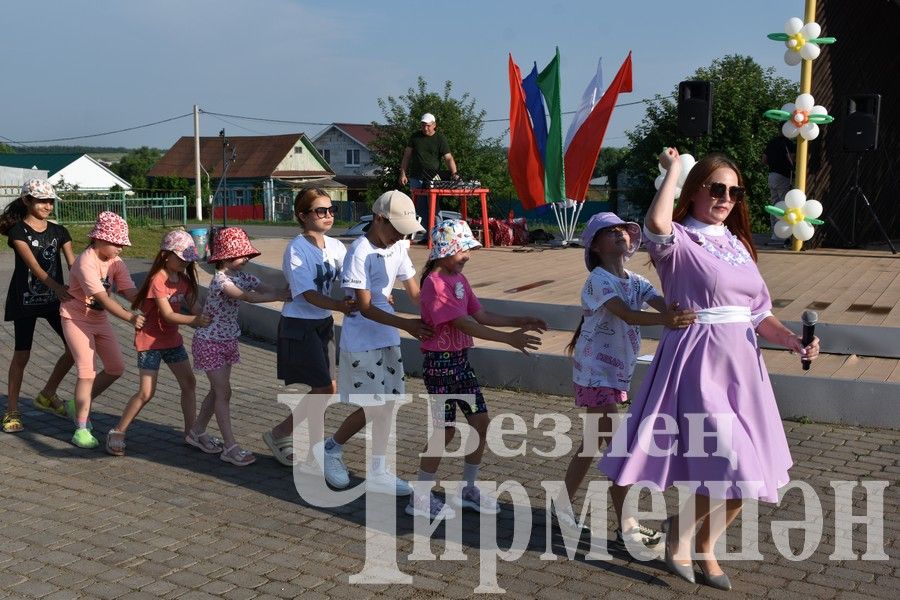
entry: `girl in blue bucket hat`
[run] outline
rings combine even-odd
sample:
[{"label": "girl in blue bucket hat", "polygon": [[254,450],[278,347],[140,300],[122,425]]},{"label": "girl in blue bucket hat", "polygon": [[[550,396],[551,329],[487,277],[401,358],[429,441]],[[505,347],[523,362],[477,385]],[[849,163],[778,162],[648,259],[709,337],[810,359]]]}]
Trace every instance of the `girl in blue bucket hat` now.
[{"label": "girl in blue bucket hat", "polygon": [[[434,482],[444,449],[454,438],[457,411],[461,412],[478,435],[478,446],[465,457],[463,474],[464,486],[452,502],[459,508],[468,508],[484,513],[495,514],[500,511],[496,499],[488,494],[483,494],[475,484],[482,457],[489,420],[483,394],[468,359],[468,349],[474,345],[473,337],[506,343],[526,354],[540,346],[540,339],[528,331],[543,332],[547,326],[543,320],[530,316],[506,316],[488,312],[480,304],[462,271],[469,259],[470,251],[481,246],[464,220],[443,220],[431,232],[433,247],[422,273],[420,303],[422,320],[434,330],[434,336],[422,342],[424,383],[431,398],[434,433],[421,456],[418,480],[426,485],[416,484],[406,512],[411,515],[433,519],[455,517],[455,511],[426,488]],[[515,331],[505,332],[492,327],[518,327]]]},{"label": "girl in blue bucket hat", "polygon": [[[572,456],[565,479],[568,502],[563,501],[561,505],[570,509],[556,509],[556,517],[561,526],[572,529],[577,526],[571,502],[603,443],[611,439],[612,417],[626,400],[641,343],[640,325],[662,325],[673,329],[686,327],[694,321],[694,313],[667,307],[663,297],[646,278],[625,269],[625,262],[634,255],[641,243],[641,229],[637,223],[624,221],[611,211],[591,216],[581,236],[585,264],[589,274],[581,294],[582,318],[566,351],[573,355],[573,378],[576,406],[581,407],[593,418],[598,420],[598,440],[585,439]],[[661,536],[657,531],[640,525],[634,518],[623,519],[616,533],[616,543],[623,548],[628,540],[637,548],[657,546]],[[627,487],[612,486],[611,491],[614,506],[620,520]],[[659,312],[646,312],[641,309],[646,302]]]}]

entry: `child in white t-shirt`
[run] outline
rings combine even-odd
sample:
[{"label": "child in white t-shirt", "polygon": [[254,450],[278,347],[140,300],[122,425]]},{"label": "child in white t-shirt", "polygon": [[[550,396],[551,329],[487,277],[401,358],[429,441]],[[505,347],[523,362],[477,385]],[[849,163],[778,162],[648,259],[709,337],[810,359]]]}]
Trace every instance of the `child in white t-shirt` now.
[{"label": "child in white t-shirt", "polygon": [[[369,417],[373,423],[373,457],[366,480],[367,490],[401,496],[410,495],[411,487],[388,469],[386,456],[393,406],[389,403],[395,396],[405,394],[405,377],[400,350],[399,328],[406,331],[419,340],[431,337],[431,329],[418,318],[405,318],[396,315],[389,299],[396,279],[402,282],[410,299],[418,305],[419,286],[414,277],[415,271],[401,237],[424,230],[417,221],[413,201],[402,192],[394,190],[381,195],[373,205],[374,219],[366,235],[356,240],[349,249],[343,264],[342,287],[356,298],[360,312],[344,319],[341,333],[338,384],[341,401],[369,407]],[[349,474],[342,460],[342,445],[365,426],[368,414],[360,408],[345,419],[335,434],[325,441],[324,472],[326,482],[341,490],[349,485]]]},{"label": "child in white t-shirt", "polygon": [[[686,327],[694,321],[694,313],[667,308],[662,296],[645,277],[624,269],[625,262],[640,248],[641,230],[637,223],[625,222],[613,213],[605,212],[591,216],[582,235],[585,263],[589,273],[581,294],[583,317],[567,349],[573,355],[573,380],[575,391],[575,404],[599,420],[597,430],[600,434],[597,442],[585,439],[572,456],[565,478],[566,490],[570,503],[581,484],[601,445],[610,441],[613,415],[617,412],[619,404],[625,403],[641,342],[640,325],[661,325],[671,328]],[[629,518],[622,522],[616,532],[616,542],[623,547],[626,539],[631,539],[652,548],[661,540],[659,533]],[[613,486],[611,492],[614,506],[620,518],[627,487]],[[560,523],[570,527],[575,525],[574,513],[558,510],[555,515]],[[643,312],[642,307],[646,303],[659,312]],[[584,452],[587,443],[591,444],[594,452]]]}]

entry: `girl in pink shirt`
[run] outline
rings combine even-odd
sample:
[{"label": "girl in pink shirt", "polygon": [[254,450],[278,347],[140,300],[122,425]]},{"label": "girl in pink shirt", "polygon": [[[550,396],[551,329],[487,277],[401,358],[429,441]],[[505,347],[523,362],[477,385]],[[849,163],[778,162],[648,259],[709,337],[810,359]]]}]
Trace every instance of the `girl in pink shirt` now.
[{"label": "girl in pink shirt", "polygon": [[[95,448],[100,444],[90,431],[89,418],[91,401],[108,388],[124,371],[124,363],[116,334],[108,320],[107,313],[133,324],[137,331],[144,325],[144,316],[127,310],[112,298],[109,291],[114,288],[118,294],[130,300],[136,296],[135,285],[125,264],[119,256],[124,246],[130,246],[127,223],[115,213],[105,211],[100,213],[90,235],[91,243],[76,259],[71,268],[68,291],[70,298],[62,302],[60,308],[63,332],[74,359],[78,375],[74,403],[68,407],[77,427],[71,442],[80,448]],[[99,373],[94,372],[94,364],[97,354],[101,358],[104,369]]]},{"label": "girl in pink shirt", "polygon": [[[185,436],[189,432],[196,416],[195,387],[196,383],[179,329],[179,325],[203,327],[209,323],[209,317],[197,313],[198,288],[195,261],[199,258],[192,238],[185,230],[174,230],[165,235],[159,251],[142,286],[132,301],[132,308],[141,309],[145,316],[144,327],[135,334],[135,347],[138,352],[139,390],[128,402],[117,426],[107,433],[106,450],[111,455],[124,456],[126,431],[141,410],[154,396],[161,362],[165,362],[175,376],[180,388]],[[182,315],[182,307],[190,313]]]},{"label": "girl in pink shirt", "polygon": [[[422,320],[434,330],[434,336],[422,342],[424,382],[429,395],[441,395],[432,400],[432,417],[435,422],[434,434],[427,444],[420,463],[419,481],[434,481],[442,453],[435,454],[428,449],[447,447],[454,437],[457,407],[478,435],[478,447],[466,456],[463,475],[466,484],[454,502],[459,507],[495,514],[499,511],[496,499],[486,494],[482,495],[475,483],[482,458],[489,419],[483,395],[473,370],[468,361],[467,350],[474,345],[473,337],[506,343],[526,353],[541,346],[539,338],[525,332],[546,330],[546,322],[531,316],[504,316],[488,312],[481,307],[462,271],[469,258],[469,250],[480,247],[466,222],[461,220],[444,220],[431,231],[433,247],[422,274],[420,303]],[[418,494],[414,491],[406,510],[407,514],[434,519],[438,517],[452,518],[456,512],[433,494]],[[499,331],[489,326],[520,328],[509,332]]]}]

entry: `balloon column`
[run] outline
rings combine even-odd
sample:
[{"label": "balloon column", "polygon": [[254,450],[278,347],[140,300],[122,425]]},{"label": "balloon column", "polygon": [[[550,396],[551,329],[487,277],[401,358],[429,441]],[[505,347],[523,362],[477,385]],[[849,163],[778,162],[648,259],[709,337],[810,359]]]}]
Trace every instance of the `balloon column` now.
[{"label": "balloon column", "polygon": [[806,0],[804,20],[794,17],[788,20],[784,28],[784,33],[773,33],[768,35],[769,39],[784,42],[786,48],[784,59],[789,66],[801,64],[800,94],[794,103],[785,104],[781,109],[768,110],[763,115],[772,120],[783,121],[782,134],[789,138],[797,138],[797,156],[795,168],[795,188],[788,192],[784,200],[773,206],[767,206],[766,211],[780,218],[774,229],[775,236],[785,239],[794,236],[793,251],[802,250],[802,243],[810,239],[814,233],[813,225],[824,224],[818,218],[824,210],[820,202],[806,198],[806,173],[808,154],[808,142],[818,138],[820,125],[831,123],[834,119],[823,106],[816,105],[811,93],[812,75],[812,63],[821,53],[820,45],[835,43],[834,37],[819,37],[822,29],[815,21],[816,0]]}]

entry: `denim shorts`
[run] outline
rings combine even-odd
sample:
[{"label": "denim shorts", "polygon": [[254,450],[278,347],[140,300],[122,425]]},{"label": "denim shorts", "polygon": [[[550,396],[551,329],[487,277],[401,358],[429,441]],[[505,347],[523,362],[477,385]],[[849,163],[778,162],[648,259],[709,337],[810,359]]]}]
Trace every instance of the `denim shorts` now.
[{"label": "denim shorts", "polygon": [[176,363],[188,360],[188,355],[183,345],[174,348],[138,351],[138,356],[137,363],[138,369],[145,370],[159,370],[161,362],[168,364]]}]

